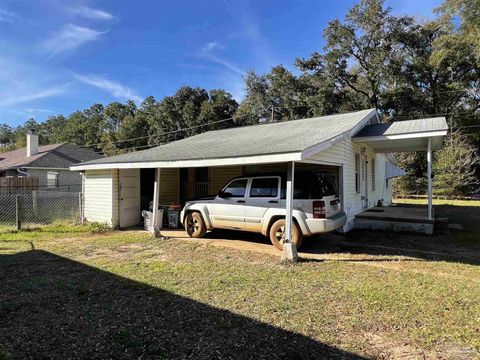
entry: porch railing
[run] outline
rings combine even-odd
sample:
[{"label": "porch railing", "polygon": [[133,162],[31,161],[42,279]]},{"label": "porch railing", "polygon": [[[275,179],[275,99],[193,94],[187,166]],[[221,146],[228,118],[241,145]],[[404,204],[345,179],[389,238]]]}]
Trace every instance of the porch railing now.
[{"label": "porch railing", "polygon": [[195,185],[195,196],[198,197],[207,196],[208,194],[208,182],[197,182]]}]

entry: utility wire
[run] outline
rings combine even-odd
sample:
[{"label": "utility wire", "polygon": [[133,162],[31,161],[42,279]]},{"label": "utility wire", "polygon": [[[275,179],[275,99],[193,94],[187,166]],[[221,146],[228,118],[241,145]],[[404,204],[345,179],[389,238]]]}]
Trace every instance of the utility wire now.
[{"label": "utility wire", "polygon": [[[246,114],[238,116],[219,120],[218,120],[186,128],[179,129],[166,132],[154,135],[144,136],[132,138],[129,138],[110,142],[110,144],[122,143],[125,142],[137,140],[154,138],[162,136],[176,133],[194,129],[207,126],[210,125],[228,121],[243,117],[244,117],[251,114]],[[93,147],[101,145],[105,145],[105,143],[101,142],[103,143],[91,144],[87,146],[89,147]]]}]

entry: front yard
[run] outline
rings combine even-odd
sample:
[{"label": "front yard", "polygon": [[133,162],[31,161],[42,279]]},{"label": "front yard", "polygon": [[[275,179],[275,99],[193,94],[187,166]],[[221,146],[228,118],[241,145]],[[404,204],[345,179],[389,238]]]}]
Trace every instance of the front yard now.
[{"label": "front yard", "polygon": [[[465,231],[456,233],[448,232],[430,237],[402,234],[354,232],[346,236],[334,234],[306,241],[304,260],[295,265],[283,264],[277,255],[215,246],[207,240],[157,240],[142,232],[120,231],[92,234],[89,227],[50,226],[38,230],[18,232],[0,231],[0,359],[17,358],[183,358],[200,359],[223,358],[389,358],[480,358],[480,202],[470,202],[467,206],[445,205],[436,207],[437,215],[448,214],[464,226]],[[267,242],[260,237],[242,234],[256,243]]]}]

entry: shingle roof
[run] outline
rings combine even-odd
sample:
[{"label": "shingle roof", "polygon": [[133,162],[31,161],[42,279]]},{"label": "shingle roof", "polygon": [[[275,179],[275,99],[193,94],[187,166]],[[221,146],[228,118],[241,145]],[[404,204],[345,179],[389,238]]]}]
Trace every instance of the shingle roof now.
[{"label": "shingle roof", "polygon": [[400,121],[389,123],[370,125],[365,126],[359,133],[354,136],[355,138],[377,136],[386,136],[406,134],[428,132],[446,130],[448,130],[448,128],[445,117],[438,117],[436,118],[418,119],[416,120]]},{"label": "shingle roof", "polygon": [[80,165],[109,164],[137,162],[199,160],[213,159],[301,152],[313,146],[327,141],[352,129],[367,117],[375,115],[374,108],[361,111],[304,119],[282,122],[240,127],[207,132],[150,149],[101,159],[88,162]]},{"label": "shingle roof", "polygon": [[81,148],[70,144],[62,143],[60,144],[56,144],[40,146],[37,154],[32,156],[28,157],[26,153],[26,148],[22,148],[0,154],[0,170],[4,170],[14,168],[30,167],[49,168],[63,168],[67,169],[71,166],[78,163],[97,159],[103,157],[92,150]]}]

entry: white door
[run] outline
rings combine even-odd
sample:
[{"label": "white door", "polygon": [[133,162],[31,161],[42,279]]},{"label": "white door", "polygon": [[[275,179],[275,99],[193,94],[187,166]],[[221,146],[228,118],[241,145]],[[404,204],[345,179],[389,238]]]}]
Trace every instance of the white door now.
[{"label": "white door", "polygon": [[254,231],[261,231],[263,218],[266,211],[270,208],[278,208],[280,205],[280,177],[260,177],[252,179],[248,195],[246,199],[245,214],[245,226],[247,230]]},{"label": "white door", "polygon": [[211,220],[214,228],[240,229],[244,229],[245,225],[245,202],[248,184],[248,178],[243,178],[234,180],[225,187],[211,204]]},{"label": "white door", "polygon": [[120,227],[128,227],[138,225],[140,221],[141,212],[140,205],[140,169],[119,169],[119,205]]}]

